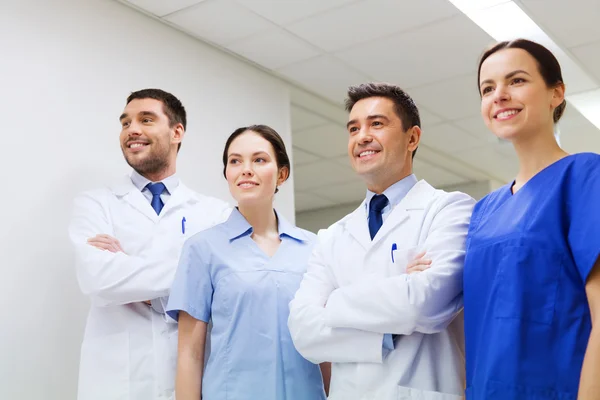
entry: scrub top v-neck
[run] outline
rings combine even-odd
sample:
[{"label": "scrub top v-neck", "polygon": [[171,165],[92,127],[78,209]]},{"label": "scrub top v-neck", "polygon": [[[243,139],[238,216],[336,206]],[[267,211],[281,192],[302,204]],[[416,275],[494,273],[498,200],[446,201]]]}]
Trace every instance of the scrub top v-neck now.
[{"label": "scrub top v-neck", "polygon": [[300,285],[316,236],[294,226],[278,214],[278,226],[281,242],[275,254],[270,258],[251,238],[252,228],[239,211],[235,208],[228,220],[189,239],[184,246],[167,308],[168,314],[177,320],[179,311],[185,311],[193,317],[204,322],[212,321],[209,355],[203,378],[202,400],[317,400],[326,399],[319,367],[304,359],[295,349],[287,325],[289,304]]},{"label": "scrub top v-neck", "polygon": [[590,313],[585,290],[585,282],[600,253],[600,155],[585,153],[565,157],[538,173],[513,195],[509,184],[485,197],[475,206],[468,235],[464,272],[464,292],[467,386],[467,400],[556,399],[576,399],[582,363],[591,329]]}]

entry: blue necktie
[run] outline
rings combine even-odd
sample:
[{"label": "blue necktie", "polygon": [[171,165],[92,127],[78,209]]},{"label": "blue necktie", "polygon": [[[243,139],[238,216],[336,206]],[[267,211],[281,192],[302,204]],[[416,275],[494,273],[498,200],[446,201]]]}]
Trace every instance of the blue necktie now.
[{"label": "blue necktie", "polygon": [[151,206],[155,211],[158,216],[164,205],[160,197],[160,196],[166,189],[165,185],[161,182],[157,183],[150,183],[146,186],[152,194]]},{"label": "blue necktie", "polygon": [[384,195],[375,195],[370,202],[368,218],[368,223],[370,235],[372,240],[375,236],[381,227],[383,223],[382,215],[382,211],[388,203],[388,198]]}]

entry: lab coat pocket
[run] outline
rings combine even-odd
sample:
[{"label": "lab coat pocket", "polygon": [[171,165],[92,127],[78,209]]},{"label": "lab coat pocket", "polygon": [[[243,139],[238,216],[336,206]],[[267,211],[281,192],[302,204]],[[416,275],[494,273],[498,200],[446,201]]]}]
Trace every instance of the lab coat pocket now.
[{"label": "lab coat pocket", "polygon": [[499,318],[511,318],[548,325],[551,324],[554,316],[559,277],[563,263],[562,255],[552,250],[531,246],[507,246],[502,251],[502,255],[496,278],[497,299],[494,307],[494,315]]},{"label": "lab coat pocket", "polygon": [[85,339],[81,349],[79,385],[79,400],[129,399],[130,395],[129,388],[129,341],[128,334],[124,332],[105,336]]},{"label": "lab coat pocket", "polygon": [[396,400],[461,400],[465,398],[463,396],[452,394],[422,390],[400,386],[398,388]]},{"label": "lab coat pocket", "polygon": [[403,249],[395,249],[393,245],[389,257],[390,261],[389,264],[390,268],[388,276],[395,276],[405,274],[408,264],[413,260],[420,250],[416,247],[414,247]]}]

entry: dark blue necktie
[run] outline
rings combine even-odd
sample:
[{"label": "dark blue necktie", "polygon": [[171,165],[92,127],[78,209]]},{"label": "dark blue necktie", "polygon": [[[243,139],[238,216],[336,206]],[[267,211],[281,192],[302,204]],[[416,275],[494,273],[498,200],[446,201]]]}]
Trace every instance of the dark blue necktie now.
[{"label": "dark blue necktie", "polygon": [[368,222],[371,239],[373,239],[381,227],[383,223],[382,215],[382,211],[388,203],[388,198],[384,195],[375,195],[370,202],[369,209]]},{"label": "dark blue necktie", "polygon": [[160,197],[160,196],[166,189],[165,185],[161,182],[157,183],[150,183],[146,186],[152,194],[151,206],[155,211],[158,216],[164,205]]}]

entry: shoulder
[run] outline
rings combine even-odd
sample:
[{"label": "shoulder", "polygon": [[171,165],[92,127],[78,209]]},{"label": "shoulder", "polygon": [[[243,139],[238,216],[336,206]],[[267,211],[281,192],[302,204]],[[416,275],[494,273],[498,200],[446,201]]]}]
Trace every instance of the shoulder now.
[{"label": "shoulder", "polygon": [[580,178],[588,175],[600,178],[600,155],[595,153],[579,153],[568,156],[565,164],[565,169],[568,175],[572,176],[574,178]]},{"label": "shoulder", "polygon": [[422,190],[431,192],[431,206],[430,208],[437,212],[450,209],[464,209],[470,213],[477,202],[469,195],[465,193],[457,191],[448,192],[444,190],[435,188],[426,183],[427,187]]}]

